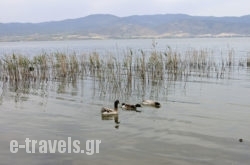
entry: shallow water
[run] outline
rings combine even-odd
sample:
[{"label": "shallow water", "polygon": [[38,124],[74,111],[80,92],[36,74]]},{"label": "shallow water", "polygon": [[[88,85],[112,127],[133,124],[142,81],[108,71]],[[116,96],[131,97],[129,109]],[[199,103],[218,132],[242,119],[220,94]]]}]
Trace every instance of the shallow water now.
[{"label": "shallow water", "polygon": [[[249,100],[250,92],[250,68],[245,67],[235,68],[229,75],[222,79],[193,76],[184,81],[179,80],[173,81],[165,81],[160,85],[148,85],[143,92],[140,86],[133,88],[129,95],[121,95],[120,92],[101,91],[97,81],[90,77],[83,79],[79,79],[75,82],[57,81],[28,82],[24,84],[12,84],[8,82],[0,81],[0,147],[0,164],[8,165],[17,164],[34,164],[38,165],[51,164],[108,164],[182,164],[239,164],[246,165],[250,163],[250,134],[249,130],[250,124],[250,104]],[[100,153],[89,156],[85,154],[65,153],[43,154],[39,153],[31,154],[26,153],[24,149],[20,149],[18,153],[14,154],[10,153],[10,141],[14,139],[23,144],[26,138],[38,140],[67,140],[68,136],[82,142],[81,147],[85,147],[85,141],[89,139],[101,139]],[[228,44],[235,49],[237,56],[246,56],[249,48],[246,42],[248,38],[243,39],[214,39],[214,43],[211,39],[184,39],[178,40],[174,39],[158,41],[159,45],[171,44],[184,49],[192,47],[218,49],[226,49]],[[118,120],[120,124],[115,123],[114,119],[108,120],[103,120],[100,114],[101,107],[106,106],[112,107],[114,100],[118,99],[122,102],[136,103],[145,98],[157,100],[162,104],[161,108],[145,107],[140,108],[141,113],[119,110]],[[108,50],[117,47],[114,43],[125,48],[133,46],[143,49],[150,49],[152,40],[144,40],[142,45],[132,45],[139,41],[119,40],[109,40],[109,44],[104,41],[74,41],[72,47],[80,52],[85,50]],[[1,47],[5,46],[4,52],[18,51],[17,47],[25,48],[32,55],[43,49],[44,44],[50,45],[55,42],[39,44],[25,43],[14,43],[15,48],[11,47],[9,43],[0,43]],[[69,40],[65,43],[55,44],[56,49],[64,49],[64,45],[70,45]],[[91,45],[82,49],[82,43]],[[243,139],[242,144],[238,139]],[[75,48],[75,42],[79,44]]]}]

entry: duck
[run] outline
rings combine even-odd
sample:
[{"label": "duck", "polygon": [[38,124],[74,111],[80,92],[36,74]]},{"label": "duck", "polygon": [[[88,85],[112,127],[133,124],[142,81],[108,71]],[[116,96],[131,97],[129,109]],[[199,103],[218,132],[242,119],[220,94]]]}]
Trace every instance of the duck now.
[{"label": "duck", "polygon": [[143,100],[142,103],[144,105],[153,106],[157,108],[160,108],[161,104],[158,102],[151,100]]},{"label": "duck", "polygon": [[130,104],[122,103],[122,109],[127,110],[135,110],[136,112],[137,108],[137,107],[141,107],[141,105],[139,104],[132,105]]},{"label": "duck", "polygon": [[104,106],[101,110],[102,115],[114,115],[118,114],[118,108],[119,100],[116,100],[114,103],[114,109],[105,107]]}]

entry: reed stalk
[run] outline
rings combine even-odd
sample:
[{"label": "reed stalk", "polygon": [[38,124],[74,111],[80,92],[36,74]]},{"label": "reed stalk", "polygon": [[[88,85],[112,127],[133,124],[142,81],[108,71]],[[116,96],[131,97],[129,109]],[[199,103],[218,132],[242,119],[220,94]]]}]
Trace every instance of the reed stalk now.
[{"label": "reed stalk", "polygon": [[[119,56],[123,56],[118,59],[117,56],[109,52],[101,56],[98,52],[85,53],[81,55],[77,55],[74,53],[69,55],[59,52],[49,54],[45,53],[29,58],[31,57],[16,54],[6,55],[0,60],[0,75],[2,80],[19,81],[38,81],[61,79],[64,81],[72,81],[76,82],[78,78],[84,79],[85,78],[90,77],[100,85],[102,91],[109,90],[113,92],[116,92],[122,89],[128,94],[132,92],[133,87],[143,85],[160,85],[165,82],[164,80],[172,81],[181,80],[187,81],[190,76],[213,78],[224,78],[231,72],[230,68],[236,64],[234,56],[235,53],[233,49],[228,49],[228,56],[220,59],[215,59],[213,51],[206,49],[196,50],[198,49],[189,49],[183,54],[169,47],[164,51],[158,51],[156,47],[157,44],[153,44],[153,49],[147,52],[143,50],[136,51],[129,49]],[[248,57],[247,62],[247,66],[250,66],[250,61]],[[242,65],[241,61],[238,65]]]}]

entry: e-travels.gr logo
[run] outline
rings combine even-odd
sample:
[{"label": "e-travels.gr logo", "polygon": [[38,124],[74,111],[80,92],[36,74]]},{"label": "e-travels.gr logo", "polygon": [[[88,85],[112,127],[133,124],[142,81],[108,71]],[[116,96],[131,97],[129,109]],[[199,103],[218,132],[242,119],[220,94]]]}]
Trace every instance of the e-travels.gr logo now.
[{"label": "e-travels.gr logo", "polygon": [[67,141],[63,140],[32,140],[28,138],[25,139],[25,144],[19,144],[17,140],[11,140],[10,143],[10,152],[12,153],[16,153],[21,149],[25,149],[26,153],[35,153],[37,152],[36,148],[38,148],[38,152],[41,153],[84,153],[87,155],[92,155],[95,153],[99,153],[99,147],[101,143],[101,140],[87,140],[85,143],[85,149],[81,149],[80,146],[81,143],[80,140],[74,140],[72,141],[71,137],[67,137]]}]

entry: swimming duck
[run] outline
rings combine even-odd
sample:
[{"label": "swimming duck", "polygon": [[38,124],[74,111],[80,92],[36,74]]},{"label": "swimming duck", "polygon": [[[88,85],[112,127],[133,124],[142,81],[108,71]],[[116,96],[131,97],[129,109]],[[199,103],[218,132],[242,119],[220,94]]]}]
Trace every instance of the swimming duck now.
[{"label": "swimming duck", "polygon": [[153,106],[157,108],[160,108],[161,104],[160,106],[160,103],[152,100],[143,100],[142,104],[144,105]]},{"label": "swimming duck", "polygon": [[114,115],[118,114],[118,108],[119,100],[116,100],[114,103],[114,109],[109,108],[105,107],[104,106],[101,110],[102,115]]},{"label": "swimming duck", "polygon": [[122,109],[129,110],[135,110],[135,112],[137,107],[141,107],[141,105],[139,104],[132,105],[130,104],[122,103]]}]

